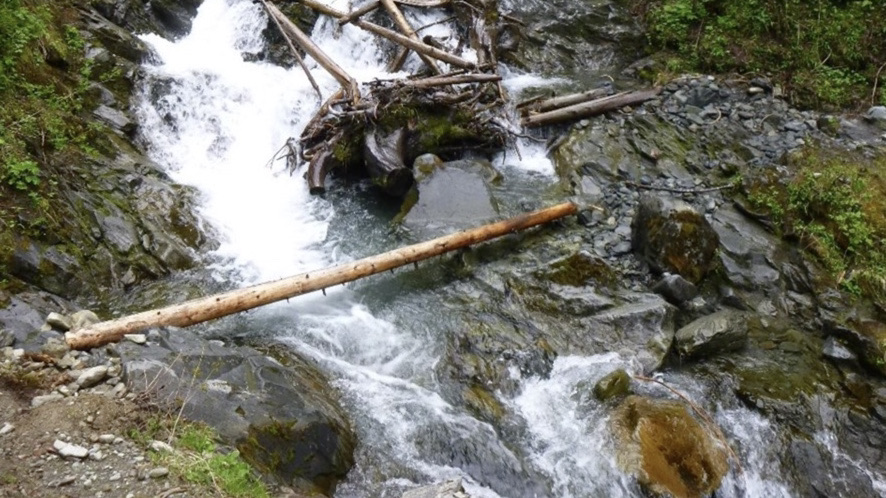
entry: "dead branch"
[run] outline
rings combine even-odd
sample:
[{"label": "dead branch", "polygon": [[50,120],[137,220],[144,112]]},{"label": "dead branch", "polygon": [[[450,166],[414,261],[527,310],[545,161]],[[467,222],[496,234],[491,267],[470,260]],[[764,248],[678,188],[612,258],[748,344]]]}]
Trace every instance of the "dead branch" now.
[{"label": "dead branch", "polygon": [[521,124],[526,127],[536,127],[576,120],[601,114],[647,101],[655,97],[660,93],[661,89],[659,87],[649,90],[630,92],[625,92],[595,100],[543,113],[532,114],[522,119]]},{"label": "dead branch", "polygon": [[359,260],[258,285],[192,300],[179,304],[123,317],[66,333],[66,342],[72,349],[89,349],[120,340],[124,335],[153,327],[170,325],[184,327],[244,311],[285,299],[355,280],[399,267],[562,218],[577,213],[577,206],[572,203],[566,203],[533,212],[523,214],[511,219],[448,235]]},{"label": "dead branch", "polygon": [[[394,0],[381,0],[382,4],[389,13],[403,34],[415,42],[420,42],[415,32],[403,14],[394,2]],[[437,65],[434,59],[418,51],[419,58],[436,74],[441,74],[441,70]]]},{"label": "dead branch", "polygon": [[322,94],[315,80],[301,55],[294,45],[292,40],[287,33],[277,16],[273,14],[269,8],[267,0],[261,0],[262,4],[268,13],[271,19],[277,27],[303,71],[317,94],[318,98],[322,101]]}]

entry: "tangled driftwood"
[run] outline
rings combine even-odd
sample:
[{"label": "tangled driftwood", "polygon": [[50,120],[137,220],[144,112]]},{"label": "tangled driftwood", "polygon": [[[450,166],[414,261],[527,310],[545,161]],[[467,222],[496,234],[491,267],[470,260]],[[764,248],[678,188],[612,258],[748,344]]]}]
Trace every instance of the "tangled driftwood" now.
[{"label": "tangled driftwood", "polygon": [[[474,149],[489,153],[501,150],[523,135],[522,129],[567,122],[637,104],[658,95],[658,89],[610,95],[603,89],[550,98],[536,98],[511,106],[498,73],[499,33],[520,24],[515,19],[499,14],[497,0],[372,0],[350,12],[340,11],[316,0],[301,0],[302,4],[336,20],[341,25],[349,23],[400,47],[388,65],[390,71],[400,70],[410,52],[415,52],[423,62],[419,73],[405,78],[370,82],[361,86],[270,1],[261,0],[269,16],[279,29],[319,95],[320,91],[298,51],[304,51],[339,82],[341,89],[326,99],[298,139],[291,139],[282,150],[292,171],[301,164],[308,164],[306,176],[311,193],[324,193],[326,176],[333,170],[350,171],[357,168],[368,174],[379,187],[392,195],[403,195],[414,181],[410,165],[417,156],[424,153],[447,155]],[[446,8],[453,14],[447,21],[453,21],[477,57],[475,62],[449,52],[431,37],[420,37],[403,12],[403,8]],[[384,11],[399,33],[364,18],[374,11]],[[522,117],[516,117],[514,107]]]}]

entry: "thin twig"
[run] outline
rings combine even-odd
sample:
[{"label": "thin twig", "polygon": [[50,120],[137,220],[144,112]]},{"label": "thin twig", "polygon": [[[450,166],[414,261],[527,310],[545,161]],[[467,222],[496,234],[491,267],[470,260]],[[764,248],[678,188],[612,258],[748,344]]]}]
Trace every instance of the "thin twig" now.
[{"label": "thin twig", "polygon": [[735,462],[739,474],[743,474],[743,469],[740,459],[729,444],[720,428],[708,413],[696,403],[687,396],[660,380],[640,375],[634,375],[633,377],[638,380],[657,384],[665,388],[686,402],[701,419],[708,425],[710,430],[714,431],[714,436],[720,441]]}]

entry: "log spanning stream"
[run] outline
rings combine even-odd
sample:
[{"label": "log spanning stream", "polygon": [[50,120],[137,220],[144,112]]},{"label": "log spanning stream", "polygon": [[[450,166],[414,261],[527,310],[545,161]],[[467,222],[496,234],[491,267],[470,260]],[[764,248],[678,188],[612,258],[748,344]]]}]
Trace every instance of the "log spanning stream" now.
[{"label": "log spanning stream", "polygon": [[[320,364],[340,392],[360,440],[355,467],[336,492],[341,497],[393,497],[416,485],[460,477],[473,497],[553,497],[642,496],[639,487],[618,468],[605,410],[583,406],[575,391],[619,366],[637,372],[636,360],[614,354],[558,357],[544,379],[513,370],[508,393],[499,393],[500,402],[513,416],[499,430],[472,415],[466,407],[450,401],[435,370],[445,360],[446,334],[457,326],[458,299],[480,294],[478,282],[455,282],[445,270],[430,263],[420,268],[371,278],[371,282],[330,289],[326,295],[309,295],[260,309],[218,328],[279,340]],[[216,277],[236,287],[279,278],[356,259],[397,247],[404,242],[389,232],[390,210],[360,189],[324,199],[310,195],[301,171],[292,176],[283,165],[266,163],[289,137],[298,137],[319,106],[317,94],[300,67],[285,69],[261,62],[245,62],[241,54],[261,52],[267,17],[261,5],[247,0],[205,0],[188,35],[174,43],[152,35],[142,37],[156,50],[156,60],[143,66],[147,76],[138,106],[143,136],[153,156],[179,182],[195,187],[201,194],[201,214],[221,244],[214,254]],[[735,406],[717,412],[716,421],[741,444],[744,472],[728,474],[716,496],[791,496],[778,474],[778,457],[765,451],[773,432],[765,418]],[[374,37],[350,24],[343,26],[322,16],[310,37],[359,83],[392,77],[384,71],[389,55],[382,54]],[[520,155],[511,153],[495,162],[507,177],[500,188],[505,210],[515,214],[522,200],[534,194],[538,205],[553,203],[541,197],[554,185],[553,168],[539,144],[519,142]],[[403,9],[416,26],[432,25],[423,33],[441,37],[453,36],[442,11]],[[690,378],[669,379],[685,391],[702,396],[712,387]],[[324,96],[335,94],[339,82],[320,70],[313,74]],[[518,93],[522,81],[543,82],[542,77],[504,77],[503,86]],[[326,0],[333,8],[348,11],[347,0]],[[406,66],[422,63],[414,54]]]}]

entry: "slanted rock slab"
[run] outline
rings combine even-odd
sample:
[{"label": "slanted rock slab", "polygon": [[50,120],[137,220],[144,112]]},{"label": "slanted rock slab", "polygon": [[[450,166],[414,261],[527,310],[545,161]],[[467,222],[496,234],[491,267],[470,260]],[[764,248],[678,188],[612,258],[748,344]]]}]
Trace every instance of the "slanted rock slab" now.
[{"label": "slanted rock slab", "polygon": [[748,314],[733,310],[724,310],[700,318],[679,329],[675,335],[676,348],[679,355],[684,358],[705,356],[740,349],[745,345],[748,335]]}]

